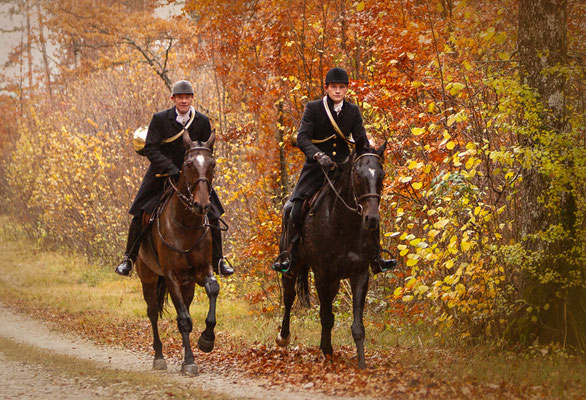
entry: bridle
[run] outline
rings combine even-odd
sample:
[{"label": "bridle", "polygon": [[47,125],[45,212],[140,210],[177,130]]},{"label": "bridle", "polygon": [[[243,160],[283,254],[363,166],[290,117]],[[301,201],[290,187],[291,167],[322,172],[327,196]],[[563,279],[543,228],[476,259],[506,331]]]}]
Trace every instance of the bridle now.
[{"label": "bridle", "polygon": [[374,153],[364,153],[353,160],[352,169],[351,168],[350,178],[352,190],[352,195],[354,203],[357,207],[352,207],[346,203],[334,186],[329,177],[327,172],[322,168],[322,172],[323,172],[329,185],[334,193],[341,201],[345,207],[349,210],[358,214],[362,217],[363,208],[361,204],[362,201],[368,198],[376,198],[380,201],[381,196],[377,193],[367,193],[357,197],[356,191],[352,177],[354,174],[356,164],[359,159],[365,157],[375,157],[381,160],[380,156]]},{"label": "bridle", "polygon": [[[204,182],[207,184],[208,194],[209,196],[211,194],[212,188],[211,184],[206,177],[200,177],[194,181],[192,186],[190,183],[186,182],[187,190],[187,195],[183,194],[172,181],[171,177],[169,177],[168,181],[170,185],[173,189],[177,195],[182,204],[188,209],[194,213],[195,203],[193,195],[193,191],[199,182]],[[212,153],[212,150],[206,147],[200,146],[194,146],[186,150],[186,156],[193,151],[204,150]]]},{"label": "bridle", "polygon": [[[175,219],[174,212],[170,212],[171,215],[175,224],[184,229],[196,230],[199,229],[204,228],[194,244],[187,249],[182,249],[178,248],[169,242],[164,238],[160,229],[159,217],[157,220],[157,230],[160,238],[165,245],[171,249],[185,256],[189,266],[189,260],[187,256],[192,250],[196,248],[204,237],[209,228],[215,228],[221,230],[227,230],[227,226],[223,220],[219,219],[225,226],[225,228],[217,227],[210,225],[207,214],[204,215],[203,224],[192,227],[184,225]],[[212,190],[211,184],[207,178],[203,177],[196,179],[192,186],[186,182],[187,190],[187,195],[183,194],[173,182],[170,176],[168,177],[168,181],[181,202],[186,208],[194,213],[195,203],[193,195],[193,191],[200,181],[206,182],[208,189],[208,195],[210,195]],[[194,146],[186,150],[186,157],[191,152],[200,150],[204,150],[210,153],[214,152],[209,148],[201,146]],[[171,202],[170,206],[173,207],[173,203]]]}]

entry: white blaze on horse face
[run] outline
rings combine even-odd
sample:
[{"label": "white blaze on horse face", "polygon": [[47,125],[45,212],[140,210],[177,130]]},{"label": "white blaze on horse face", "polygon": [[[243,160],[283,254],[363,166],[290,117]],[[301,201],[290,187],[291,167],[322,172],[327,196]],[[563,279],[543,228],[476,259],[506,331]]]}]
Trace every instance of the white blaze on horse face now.
[{"label": "white blaze on horse face", "polygon": [[195,158],[198,164],[202,167],[204,166],[205,158],[203,155],[197,155]]},{"label": "white blaze on horse face", "polygon": [[374,179],[375,176],[375,169],[371,168],[368,169],[368,170],[371,174]]}]

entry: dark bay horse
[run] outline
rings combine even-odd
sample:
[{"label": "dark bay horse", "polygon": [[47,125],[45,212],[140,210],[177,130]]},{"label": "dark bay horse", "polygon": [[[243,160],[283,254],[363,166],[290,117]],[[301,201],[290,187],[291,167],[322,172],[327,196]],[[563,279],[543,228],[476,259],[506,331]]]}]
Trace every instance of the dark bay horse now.
[{"label": "dark bay horse", "polygon": [[[334,322],[332,307],[333,300],[337,293],[342,279],[349,279],[353,298],[353,321],[351,329],[358,353],[358,368],[365,369],[363,312],[369,279],[369,266],[379,250],[378,236],[375,231],[378,227],[380,197],[384,175],[382,159],[386,143],[377,150],[369,149],[351,154],[349,162],[340,168],[339,177],[333,184],[330,180],[320,192],[309,212],[305,217],[295,265],[291,267],[294,272],[293,277],[284,273],[282,279],[284,290],[284,314],[280,331],[276,341],[279,346],[288,346],[290,339],[290,314],[292,305],[296,296],[296,278],[306,280],[308,268],[312,269],[320,302],[321,338],[320,348],[327,359],[332,357],[333,351],[331,340],[331,332]],[[300,282],[302,287],[307,287],[307,283]]]},{"label": "dark bay horse", "polygon": [[164,370],[166,367],[157,325],[168,292],[176,310],[178,329],[182,337],[184,356],[182,367],[182,373],[193,375],[199,373],[190,344],[189,335],[193,326],[189,312],[189,308],[194,296],[195,283],[204,287],[209,300],[209,310],[205,321],[206,326],[198,341],[198,348],[206,353],[213,350],[215,337],[214,330],[216,323],[216,302],[219,291],[219,285],[213,273],[211,261],[211,235],[206,213],[210,208],[209,194],[211,190],[215,164],[213,153],[213,146],[215,138],[213,131],[207,142],[193,142],[184,130],[183,141],[186,149],[184,162],[179,179],[170,198],[165,201],[159,216],[154,222],[142,242],[136,264],[136,270],[141,280],[144,298],[147,304],[147,313],[153,328],[153,347],[155,352],[153,369]]}]

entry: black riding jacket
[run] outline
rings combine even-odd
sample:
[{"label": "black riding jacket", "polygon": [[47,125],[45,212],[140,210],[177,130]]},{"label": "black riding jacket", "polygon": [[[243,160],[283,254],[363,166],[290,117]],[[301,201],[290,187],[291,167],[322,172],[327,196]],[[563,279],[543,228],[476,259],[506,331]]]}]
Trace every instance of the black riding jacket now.
[{"label": "black riding jacket", "polygon": [[[319,164],[313,157],[318,152],[323,152],[331,158],[334,162],[339,163],[346,161],[351,151],[349,145],[337,135],[324,107],[323,99],[307,102],[301,122],[297,138],[297,146],[302,150],[306,157],[299,179],[290,200],[305,199],[310,197],[324,184],[324,175]],[[333,108],[334,103],[328,96],[327,101],[331,113],[340,129],[347,138],[351,136],[357,147],[366,146],[368,142],[361,115],[358,106],[344,100],[342,108],[338,116]]]},{"label": "black riding jacket", "polygon": [[[142,212],[152,213],[163,193],[166,177],[156,177],[157,174],[167,174],[171,176],[179,173],[184,161],[185,151],[183,141],[181,136],[172,142],[163,144],[160,142],[164,139],[172,137],[181,131],[184,127],[176,119],[177,115],[174,107],[154,114],[149,125],[144,148],[145,155],[151,163],[142,181],[141,185],[129,211],[134,217]],[[195,117],[188,129],[190,137],[193,141],[207,141],[211,134],[211,125],[208,117],[195,110]],[[218,218],[225,212],[213,188],[210,197],[212,207],[210,213],[212,218]]]}]

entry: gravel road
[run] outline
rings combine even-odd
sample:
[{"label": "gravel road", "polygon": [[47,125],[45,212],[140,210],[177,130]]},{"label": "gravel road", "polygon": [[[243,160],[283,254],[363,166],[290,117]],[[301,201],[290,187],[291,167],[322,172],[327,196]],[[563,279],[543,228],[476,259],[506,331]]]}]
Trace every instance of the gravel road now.
[{"label": "gravel road", "polygon": [[[313,400],[332,400],[337,398],[286,388],[282,390],[262,388],[263,382],[253,381],[234,374],[220,375],[205,372],[195,377],[188,377],[180,374],[180,365],[167,359],[169,371],[151,372],[152,359],[147,355],[119,348],[104,347],[59,331],[57,327],[34,320],[25,315],[15,313],[0,303],[0,338],[14,346],[19,343],[41,350],[68,357],[74,360],[84,360],[99,368],[110,370],[118,379],[105,381],[88,373],[69,374],[58,368],[54,369],[28,360],[26,354],[8,357],[6,352],[0,349],[0,399],[31,399],[46,398],[69,399],[91,399],[122,398],[126,400],[143,399],[161,399],[174,397],[173,389],[201,390],[211,397],[226,398],[296,400],[311,398]],[[126,370],[145,374],[145,379],[154,374],[165,379],[165,385],[155,389],[147,389],[125,379]]]}]

